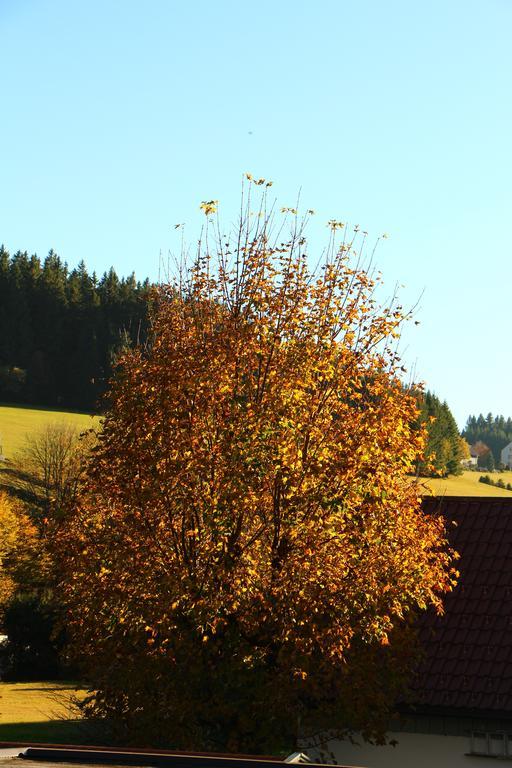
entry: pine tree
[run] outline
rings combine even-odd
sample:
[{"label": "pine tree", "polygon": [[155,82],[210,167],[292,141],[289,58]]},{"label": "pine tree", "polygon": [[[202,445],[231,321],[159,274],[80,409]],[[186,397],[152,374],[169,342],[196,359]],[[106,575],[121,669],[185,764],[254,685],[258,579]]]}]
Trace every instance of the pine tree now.
[{"label": "pine tree", "polygon": [[424,459],[418,466],[419,473],[423,475],[446,476],[450,474],[460,474],[462,470],[461,461],[463,454],[458,427],[446,401],[442,403],[432,392],[428,391],[424,394],[418,395],[420,410],[419,423],[425,423],[427,430],[427,442]]}]

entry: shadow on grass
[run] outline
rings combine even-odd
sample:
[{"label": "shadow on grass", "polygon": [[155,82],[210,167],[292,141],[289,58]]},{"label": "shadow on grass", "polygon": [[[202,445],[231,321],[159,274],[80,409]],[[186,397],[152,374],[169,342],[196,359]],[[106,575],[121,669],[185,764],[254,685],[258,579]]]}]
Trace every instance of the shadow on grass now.
[{"label": "shadow on grass", "polygon": [[0,723],[0,741],[9,742],[15,741],[41,743],[51,743],[82,744],[93,743],[93,735],[82,721],[54,721],[18,723]]},{"label": "shadow on grass", "polygon": [[36,487],[30,476],[16,468],[10,464],[0,464],[0,490],[5,492],[12,497],[14,497],[28,504],[37,504],[37,497],[33,491],[29,490],[29,480]]}]

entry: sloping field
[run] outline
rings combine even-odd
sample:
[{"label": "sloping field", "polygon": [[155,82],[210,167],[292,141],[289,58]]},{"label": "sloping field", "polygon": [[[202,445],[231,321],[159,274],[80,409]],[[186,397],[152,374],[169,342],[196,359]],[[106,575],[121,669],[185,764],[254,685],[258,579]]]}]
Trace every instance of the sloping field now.
[{"label": "sloping field", "polygon": [[505,484],[512,483],[512,472],[490,473],[483,471],[465,471],[462,475],[443,478],[421,479],[422,484],[428,486],[436,496],[470,496],[493,497],[504,497],[512,499],[512,492],[479,482],[480,476],[488,474],[495,481],[501,479]]},{"label": "sloping field", "polygon": [[81,432],[99,424],[99,417],[95,417],[82,413],[43,409],[18,406],[0,405],[0,446],[5,457],[11,458],[22,445],[27,435],[39,430],[47,424],[52,423],[65,423],[74,426]]}]

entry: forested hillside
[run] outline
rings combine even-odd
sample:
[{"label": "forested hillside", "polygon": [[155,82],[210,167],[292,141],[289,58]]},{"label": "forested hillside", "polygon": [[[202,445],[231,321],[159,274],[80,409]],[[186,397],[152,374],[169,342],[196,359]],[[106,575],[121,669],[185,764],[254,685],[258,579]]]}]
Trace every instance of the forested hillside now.
[{"label": "forested hillside", "polygon": [[474,415],[469,416],[462,435],[467,442],[473,445],[479,440],[489,447],[493,455],[493,459],[497,464],[500,460],[501,450],[512,441],[512,418],[506,418],[502,415],[496,416],[489,412],[485,418],[481,413],[478,417]]},{"label": "forested hillside", "polygon": [[138,340],[144,342],[147,332],[147,299],[151,286],[147,280],[143,283],[137,282],[134,275],[120,279],[112,268],[99,279],[95,274],[89,274],[83,261],[72,271],[52,250],[43,262],[35,255],[30,256],[25,252],[17,252],[12,257],[2,245],[0,252],[0,400],[4,401],[92,410],[96,408],[110,376],[113,360],[123,347]]}]

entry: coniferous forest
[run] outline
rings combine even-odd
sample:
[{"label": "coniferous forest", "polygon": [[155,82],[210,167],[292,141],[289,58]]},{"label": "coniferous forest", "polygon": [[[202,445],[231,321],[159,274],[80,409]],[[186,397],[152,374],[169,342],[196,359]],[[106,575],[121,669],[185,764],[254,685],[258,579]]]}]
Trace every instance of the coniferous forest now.
[{"label": "coniferous forest", "polygon": [[499,415],[495,416],[489,412],[485,418],[482,413],[478,417],[474,415],[469,416],[465,427],[462,433],[463,438],[471,444],[480,441],[486,445],[492,453],[494,462],[499,463],[502,449],[512,441],[512,418]]},{"label": "coniferous forest", "polygon": [[428,391],[418,396],[418,403],[420,411],[417,422],[425,424],[427,431],[427,442],[425,448],[425,460],[419,464],[418,471],[421,475],[430,476],[446,476],[452,474],[460,474],[462,470],[461,461],[463,454],[462,443],[456,422],[447,403],[440,400],[434,393]]},{"label": "coniferous forest", "polygon": [[148,324],[148,298],[151,287],[149,281],[137,282],[134,275],[120,278],[112,268],[99,279],[94,273],[89,274],[83,261],[71,271],[53,250],[42,262],[38,256],[19,251],[12,256],[2,245],[0,253],[0,401],[31,404],[91,411],[97,409],[109,379],[116,356],[127,345],[145,341]]}]

